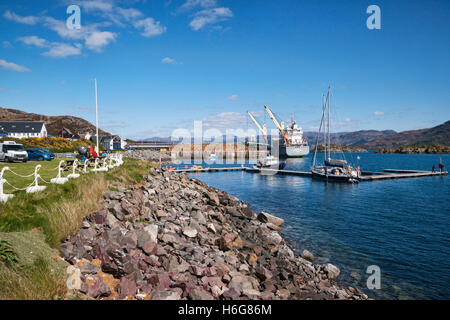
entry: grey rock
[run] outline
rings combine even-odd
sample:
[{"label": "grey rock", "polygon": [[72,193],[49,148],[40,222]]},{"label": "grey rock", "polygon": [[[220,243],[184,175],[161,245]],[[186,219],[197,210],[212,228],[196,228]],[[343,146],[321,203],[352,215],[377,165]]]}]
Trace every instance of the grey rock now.
[{"label": "grey rock", "polygon": [[189,226],[187,226],[183,228],[183,234],[190,238],[194,238],[196,237],[198,233],[196,229]]},{"label": "grey rock", "polygon": [[264,212],[262,212],[257,216],[258,220],[264,223],[271,223],[276,226],[281,226],[284,222],[284,220],[280,218],[274,216]]},{"label": "grey rock", "polygon": [[302,251],[304,252],[302,252],[301,257],[311,262],[313,262],[315,258],[313,254],[307,250],[306,249]]},{"label": "grey rock", "polygon": [[194,288],[196,289],[191,290],[189,294],[189,298],[193,300],[214,300],[213,296],[211,294],[204,290],[199,288]]},{"label": "grey rock", "polygon": [[329,278],[334,280],[335,279],[339,276],[340,272],[339,268],[334,265],[330,263],[329,263],[324,266],[324,271],[327,273],[328,277]]}]

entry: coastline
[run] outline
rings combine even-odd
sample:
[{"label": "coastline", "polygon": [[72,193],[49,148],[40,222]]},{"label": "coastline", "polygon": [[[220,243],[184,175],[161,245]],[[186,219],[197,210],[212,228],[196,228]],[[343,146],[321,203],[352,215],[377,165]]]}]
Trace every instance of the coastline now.
[{"label": "coastline", "polygon": [[337,280],[340,272],[337,267],[329,263],[324,265],[314,264],[314,256],[306,250],[299,256],[280,235],[283,220],[266,213],[256,213],[245,203],[186,174],[178,174],[162,169],[153,168],[142,184],[105,192],[101,202],[103,209],[88,216],[77,234],[68,238],[60,247],[61,256],[72,265],[68,268],[73,284],[71,295],[92,299],[117,299],[172,300],[185,299],[200,300],[223,299],[231,300],[248,299],[278,300],[287,299],[369,299],[366,295],[357,288],[341,286]]}]

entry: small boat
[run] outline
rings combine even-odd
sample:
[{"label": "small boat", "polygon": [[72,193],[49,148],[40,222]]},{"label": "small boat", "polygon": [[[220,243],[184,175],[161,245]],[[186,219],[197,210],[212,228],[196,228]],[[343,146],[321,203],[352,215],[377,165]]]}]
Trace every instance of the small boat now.
[{"label": "small boat", "polygon": [[280,162],[279,159],[273,156],[269,153],[266,158],[257,161],[257,162],[254,166],[255,169],[273,169],[275,170],[279,169],[283,169],[285,165],[285,162]]},{"label": "small boat", "polygon": [[[329,86],[326,100],[323,100],[322,113],[322,117],[316,142],[315,151],[311,168],[312,177],[316,179],[334,182],[357,183],[359,182],[360,172],[359,168],[355,169],[344,159],[331,159],[330,134],[329,130],[330,128],[330,88]],[[324,153],[324,160],[323,165],[316,165],[316,160],[319,138],[323,127],[323,132],[325,144]],[[328,108],[328,122],[325,126],[325,112]]]},{"label": "small boat", "polygon": [[216,161],[218,158],[219,157],[215,154],[210,154],[209,158],[207,159],[210,161]]}]

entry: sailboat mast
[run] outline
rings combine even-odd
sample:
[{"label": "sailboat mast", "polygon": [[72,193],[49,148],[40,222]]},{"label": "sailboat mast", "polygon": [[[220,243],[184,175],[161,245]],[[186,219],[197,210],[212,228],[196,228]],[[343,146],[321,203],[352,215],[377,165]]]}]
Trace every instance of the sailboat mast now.
[{"label": "sailboat mast", "polygon": [[331,99],[330,91],[330,87],[329,85],[328,92],[328,149],[328,154],[329,160],[331,157],[331,146],[330,129],[330,97]]},{"label": "sailboat mast", "polygon": [[97,87],[97,82],[96,78],[94,78],[95,86],[95,94],[96,112],[96,150],[97,156],[99,153],[99,145],[98,128],[98,104]]},{"label": "sailboat mast", "polygon": [[[323,100],[324,116],[324,150],[324,164],[327,159],[327,126],[325,122],[325,110],[326,110],[328,95],[326,99]],[[324,97],[325,98],[325,95]]]}]

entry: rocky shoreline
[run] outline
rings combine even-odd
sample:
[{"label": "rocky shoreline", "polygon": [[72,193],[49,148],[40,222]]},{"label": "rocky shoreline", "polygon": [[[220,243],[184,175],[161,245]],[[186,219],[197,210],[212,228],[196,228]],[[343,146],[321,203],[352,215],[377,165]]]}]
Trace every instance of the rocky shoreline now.
[{"label": "rocky shoreline", "polygon": [[388,154],[395,154],[393,153],[402,154],[450,154],[450,146],[436,146],[430,145],[432,146],[402,146],[395,148],[380,148],[375,152],[377,153]]},{"label": "rocky shoreline", "polygon": [[366,295],[357,288],[342,286],[335,282],[340,273],[337,267],[329,263],[324,265],[314,264],[314,255],[305,250],[300,257],[280,236],[283,220],[266,213],[255,213],[248,205],[229,195],[188,176],[154,168],[146,178],[146,183],[119,190],[105,192],[102,202],[104,209],[87,216],[79,232],[62,243],[60,247],[61,256],[71,264],[67,270],[69,274],[68,286],[72,295],[88,299],[191,300],[234,300],[327,299],[369,299]]}]

